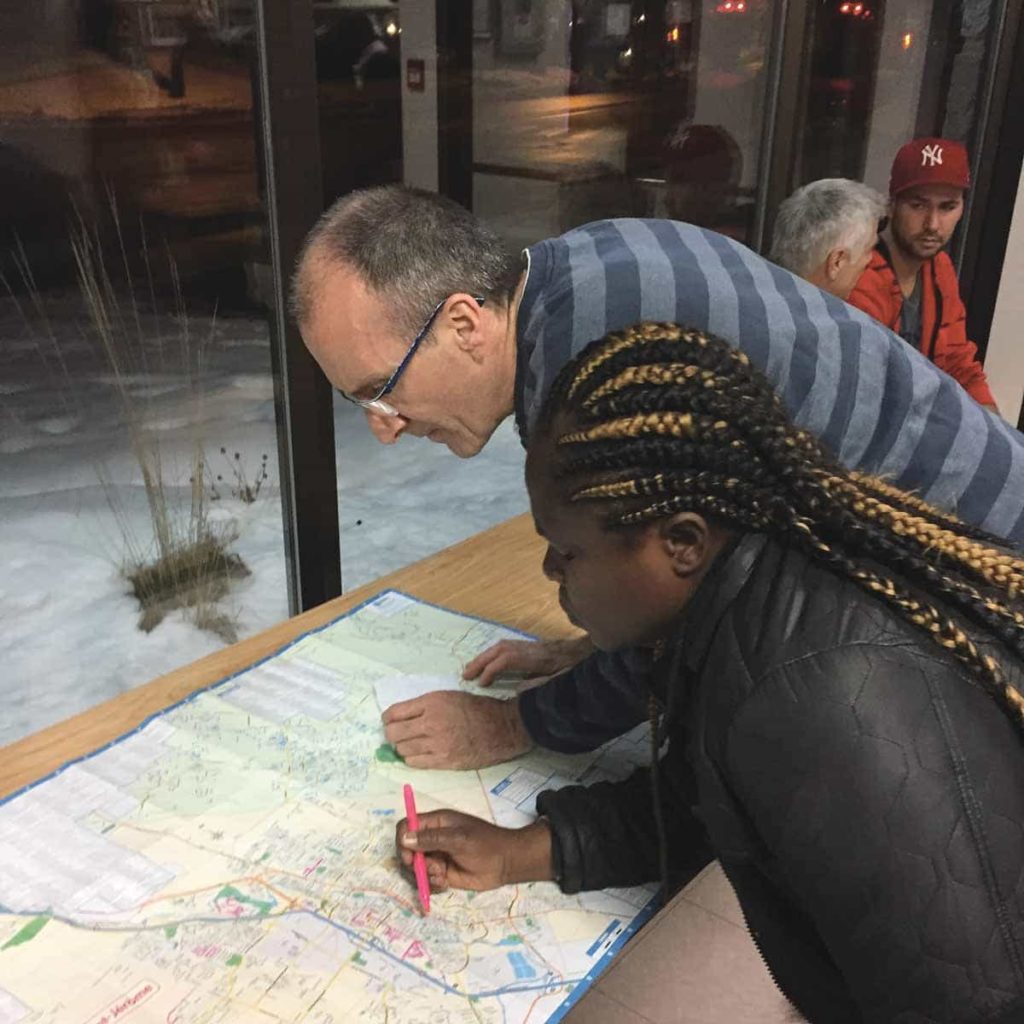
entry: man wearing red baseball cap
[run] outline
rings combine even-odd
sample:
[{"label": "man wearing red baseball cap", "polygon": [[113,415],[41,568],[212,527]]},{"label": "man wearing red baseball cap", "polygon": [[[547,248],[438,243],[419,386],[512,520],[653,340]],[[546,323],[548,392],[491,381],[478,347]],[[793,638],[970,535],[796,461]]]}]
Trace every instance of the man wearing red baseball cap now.
[{"label": "man wearing red baseball cap", "polygon": [[966,314],[953,264],[944,250],[962,215],[964,193],[971,183],[967,152],[960,143],[939,138],[919,138],[901,147],[893,163],[890,180],[890,218],[869,263],[847,301],[884,323],[957,381],[981,404],[993,410],[997,409],[975,346],[966,336]]}]

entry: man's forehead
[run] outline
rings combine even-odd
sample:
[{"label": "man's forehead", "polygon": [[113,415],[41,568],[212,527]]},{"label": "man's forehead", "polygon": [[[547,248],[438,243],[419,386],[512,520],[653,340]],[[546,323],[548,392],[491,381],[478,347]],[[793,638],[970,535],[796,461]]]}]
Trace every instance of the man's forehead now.
[{"label": "man's forehead", "polygon": [[317,281],[306,327],[318,346],[339,347],[348,350],[361,350],[369,344],[374,345],[391,333],[386,306],[378,296],[370,290],[355,271],[343,266],[324,266]]},{"label": "man's forehead", "polygon": [[310,319],[314,320],[325,314],[334,320],[358,322],[379,312],[380,301],[367,285],[357,271],[343,263],[322,257],[310,268],[314,279],[313,296]]},{"label": "man's forehead", "polygon": [[900,194],[896,199],[903,202],[911,201],[942,202],[961,200],[963,196],[963,190],[952,186],[937,184],[932,184],[913,187]]},{"label": "man's forehead", "polygon": [[313,297],[307,321],[303,326],[303,334],[309,348],[334,385],[352,391],[380,373],[381,341],[390,334],[384,304],[366,285],[355,271],[342,265],[324,262],[313,271],[319,275],[314,281]]}]

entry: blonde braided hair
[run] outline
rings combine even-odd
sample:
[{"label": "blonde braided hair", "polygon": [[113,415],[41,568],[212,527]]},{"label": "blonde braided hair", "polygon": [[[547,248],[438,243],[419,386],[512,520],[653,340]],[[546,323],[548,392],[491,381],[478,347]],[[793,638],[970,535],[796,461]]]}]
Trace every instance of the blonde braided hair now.
[{"label": "blonde braided hair", "polygon": [[[1013,654],[1024,659],[1024,614],[1018,600],[1024,592],[1024,560],[997,548],[979,532],[880,479],[839,467],[812,435],[793,426],[778,397],[744,354],[716,337],[672,324],[642,323],[597,341],[560,374],[548,397],[537,436],[551,431],[556,417],[567,417],[572,427],[556,436],[557,473],[571,482],[570,501],[598,504],[610,529],[641,525],[685,509],[696,511],[740,527],[789,538],[832,571],[850,579],[968,667],[1019,728],[1024,729],[1024,698],[1009,682],[999,661],[979,648],[980,635],[998,640]],[[966,629],[932,602],[945,602],[970,624]]]}]

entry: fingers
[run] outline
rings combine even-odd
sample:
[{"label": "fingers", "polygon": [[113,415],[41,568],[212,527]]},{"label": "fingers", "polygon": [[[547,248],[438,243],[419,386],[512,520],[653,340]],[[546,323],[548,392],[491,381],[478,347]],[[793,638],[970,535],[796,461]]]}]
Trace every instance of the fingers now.
[{"label": "fingers", "polygon": [[[425,854],[428,880],[432,891],[444,891],[448,889],[447,872],[447,862],[444,856],[436,856],[432,854]],[[404,873],[412,878],[414,872],[414,861],[415,851],[404,846],[403,839],[409,833],[407,819],[403,819],[396,827],[396,847],[401,867]]]},{"label": "fingers", "polygon": [[483,687],[489,686],[504,672],[522,667],[529,657],[529,650],[533,646],[532,642],[506,640],[500,641],[476,656],[464,667],[463,678],[470,680],[479,677],[479,685]]},{"label": "fingers", "polygon": [[426,861],[428,881],[432,891],[437,892],[442,892],[448,890],[447,871],[447,866],[445,862],[437,858],[426,856]]},{"label": "fingers", "polygon": [[418,851],[430,855],[456,855],[464,849],[467,837],[467,831],[462,821],[463,816],[456,812],[444,810],[423,813],[418,816],[419,829],[414,832],[408,828],[408,819],[402,819],[396,827],[396,846],[399,850],[402,862],[407,866],[412,864],[414,852]]},{"label": "fingers", "polygon": [[[483,673],[492,661],[501,654],[503,641],[488,648],[469,661],[464,667],[462,675],[465,680],[474,680]],[[480,686],[490,685],[481,679]],[[493,679],[493,673],[487,679]]]},{"label": "fingers", "polygon": [[410,759],[425,757],[444,757],[444,751],[438,751],[432,738],[423,736],[417,736],[407,739],[395,741],[388,736],[389,740],[406,763],[410,765]]},{"label": "fingers", "polygon": [[381,717],[385,725],[417,718],[422,716],[426,710],[425,698],[421,697],[411,699],[393,704],[384,711]]},{"label": "fingers", "polygon": [[491,660],[483,670],[480,677],[479,685],[483,687],[489,686],[498,678],[510,669],[513,658],[513,655],[507,652],[503,652]]},{"label": "fingers", "polygon": [[430,736],[430,732],[421,718],[408,721],[401,721],[385,726],[385,737],[389,743],[393,745],[404,758],[406,751],[399,748],[413,740],[427,740]]},{"label": "fingers", "polygon": [[407,757],[402,756],[406,766],[412,768],[420,770],[434,770],[441,769],[458,770],[451,765],[445,758],[437,754],[431,753]]}]

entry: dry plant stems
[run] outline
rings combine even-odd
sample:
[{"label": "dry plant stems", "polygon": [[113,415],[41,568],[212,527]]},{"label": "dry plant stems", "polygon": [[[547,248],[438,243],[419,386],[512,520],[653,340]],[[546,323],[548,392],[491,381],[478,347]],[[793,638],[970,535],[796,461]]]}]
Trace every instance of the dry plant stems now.
[{"label": "dry plant stems", "polygon": [[[107,193],[121,264],[115,278],[98,229],[88,227],[80,212],[70,234],[79,290],[87,311],[91,331],[110,370],[134,458],[141,473],[153,542],[140,543],[117,485],[104,465],[97,467],[97,475],[123,544],[122,571],[141,607],[140,628],[148,632],[176,607],[187,610],[195,624],[231,642],[237,639],[236,623],[216,605],[227,594],[231,580],[250,574],[242,559],[228,549],[237,538],[235,526],[219,526],[209,521],[204,484],[206,469],[202,432],[203,393],[201,383],[204,350],[216,327],[216,315],[211,316],[207,338],[195,338],[174,260],[167,252],[180,364],[186,375],[192,434],[188,469],[189,489],[186,502],[178,501],[178,487],[162,455],[159,432],[154,428],[144,402],[133,393],[133,380],[151,373],[146,345],[154,343],[160,371],[166,372],[168,352],[163,338],[146,337],[131,263],[114,196]],[[43,366],[52,373],[51,354],[65,385],[62,403],[74,402],[76,389],[56,333],[20,242],[16,265],[32,307],[32,318],[6,280],[2,282],[27,325],[42,329],[42,341],[33,329]],[[141,227],[141,265],[152,312],[159,309],[147,240]]]},{"label": "dry plant stems", "polygon": [[220,453],[233,480],[225,483],[224,474],[215,474],[207,467],[210,476],[209,483],[209,495],[212,500],[219,500],[223,497],[221,489],[226,483],[232,497],[246,504],[254,504],[269,477],[268,466],[268,453],[263,453],[254,477],[250,480],[248,470],[240,452],[235,451],[233,459],[229,458],[225,447],[220,447]]},{"label": "dry plant stems", "polygon": [[[193,433],[190,453],[188,505],[187,514],[168,497],[172,484],[163,460],[159,434],[153,429],[129,386],[136,373],[148,375],[147,346],[132,272],[115,203],[110,201],[124,276],[123,289],[112,278],[99,235],[79,219],[71,239],[80,288],[96,336],[111,369],[134,456],[142,476],[155,548],[150,558],[126,529],[126,515],[114,513],[121,526],[127,554],[124,572],[143,610],[139,628],[150,631],[174,608],[190,609],[195,623],[230,642],[238,638],[233,620],[215,607],[226,594],[231,580],[249,574],[240,557],[228,550],[237,535],[233,529],[215,529],[208,519],[204,486],[205,461],[201,425],[203,421],[202,377],[204,341],[194,338],[175,261],[167,254],[181,366],[187,375]],[[143,265],[153,309],[157,308],[151,261],[143,240]],[[156,346],[161,369],[165,369],[166,351],[162,341]],[[210,337],[217,322],[214,314],[209,323]],[[108,499],[117,494],[111,487],[105,487]]]}]

